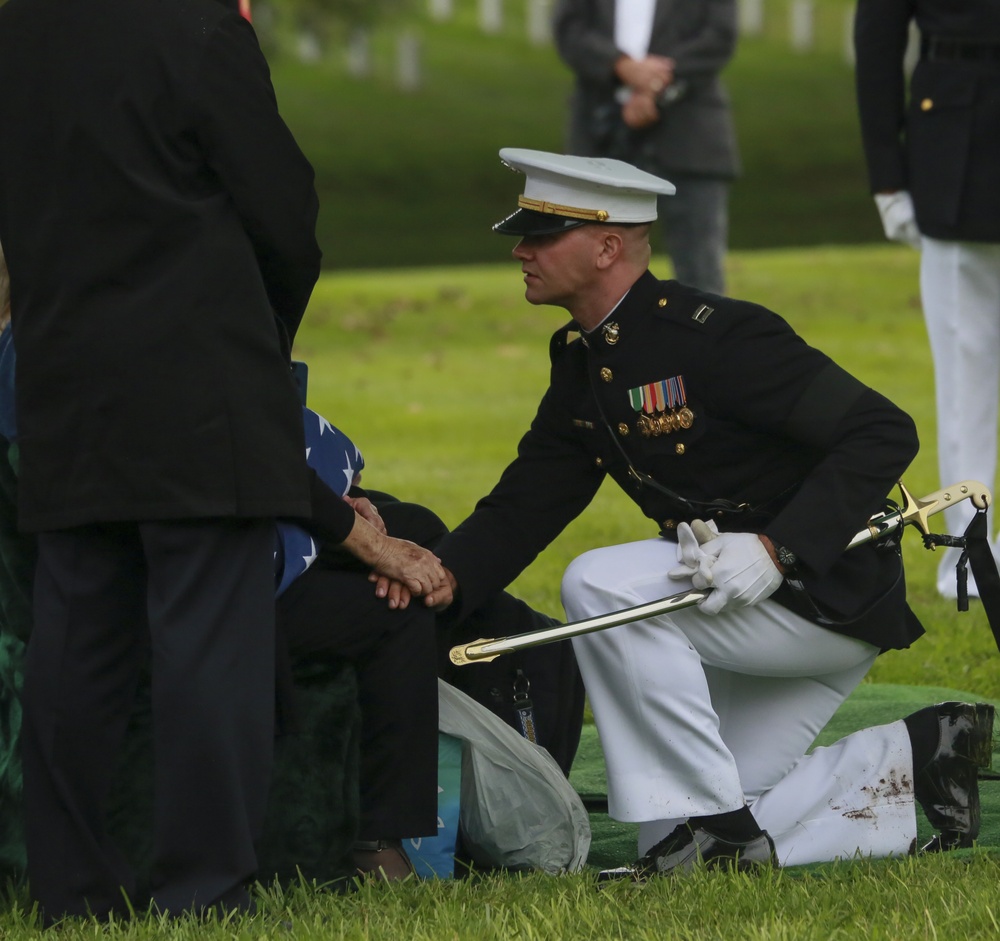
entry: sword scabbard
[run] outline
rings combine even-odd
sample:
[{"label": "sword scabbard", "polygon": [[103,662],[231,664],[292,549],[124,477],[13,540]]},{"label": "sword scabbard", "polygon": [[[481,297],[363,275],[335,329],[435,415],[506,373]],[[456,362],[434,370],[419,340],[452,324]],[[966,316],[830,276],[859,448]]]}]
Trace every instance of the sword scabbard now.
[{"label": "sword scabbard", "polygon": [[[468,644],[452,647],[449,655],[452,663],[459,666],[491,661],[502,655],[529,647],[537,646],[637,621],[695,605],[708,595],[709,591],[690,590],[623,610],[570,623],[502,638],[479,639]],[[865,543],[880,540],[901,527],[912,524],[925,534],[929,533],[929,517],[968,498],[980,510],[988,508],[992,500],[990,490],[979,481],[965,480],[919,499],[914,498],[900,481],[903,503],[901,508],[886,511],[871,517],[865,527],[856,534],[846,548],[850,549]]]}]

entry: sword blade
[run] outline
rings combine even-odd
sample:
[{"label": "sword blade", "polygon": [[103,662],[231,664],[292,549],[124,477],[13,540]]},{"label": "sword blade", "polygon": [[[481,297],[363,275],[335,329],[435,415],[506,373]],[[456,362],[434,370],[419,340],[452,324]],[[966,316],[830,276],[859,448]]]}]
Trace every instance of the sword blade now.
[{"label": "sword blade", "polygon": [[[479,662],[489,662],[505,654],[614,627],[693,606],[705,598],[711,589],[685,591],[648,603],[570,623],[502,638],[481,638],[466,644],[452,647],[449,656],[452,663],[461,666]],[[901,527],[912,524],[925,534],[930,533],[928,518],[966,499],[970,499],[978,509],[986,509],[991,503],[991,494],[988,488],[978,481],[966,480],[918,499],[913,498],[900,481],[899,486],[903,496],[903,506],[899,509],[879,513],[869,519],[867,526],[856,534],[848,544],[847,549],[884,538]]]}]

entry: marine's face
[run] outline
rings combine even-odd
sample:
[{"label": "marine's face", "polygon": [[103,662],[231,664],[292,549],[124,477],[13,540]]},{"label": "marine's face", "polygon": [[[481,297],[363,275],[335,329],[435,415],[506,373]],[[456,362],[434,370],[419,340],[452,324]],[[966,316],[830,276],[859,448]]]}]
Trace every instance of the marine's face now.
[{"label": "marine's face", "polygon": [[594,260],[598,243],[596,226],[583,225],[563,232],[547,235],[523,236],[511,253],[521,264],[525,286],[525,296],[529,303],[554,305],[573,310],[577,302],[590,289],[596,272]]}]

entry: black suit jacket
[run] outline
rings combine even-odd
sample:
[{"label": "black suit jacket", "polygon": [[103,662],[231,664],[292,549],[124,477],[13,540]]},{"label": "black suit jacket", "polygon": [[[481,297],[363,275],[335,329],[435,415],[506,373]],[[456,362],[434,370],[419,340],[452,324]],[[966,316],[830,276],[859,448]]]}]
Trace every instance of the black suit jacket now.
[{"label": "black suit jacket", "polygon": [[[913,199],[920,232],[937,239],[1000,242],[1000,57],[1000,5],[993,0],[859,0],[855,19],[856,83],[863,142],[872,191],[909,190]],[[903,65],[911,20],[919,27],[924,49],[907,88]],[[938,39],[972,48],[968,53],[952,50],[953,56],[937,56],[930,44]],[[976,46],[993,46],[992,53],[973,58]]]},{"label": "black suit jacket", "polygon": [[659,173],[683,172],[728,178],[736,176],[740,169],[737,142],[728,95],[719,77],[734,53],[737,36],[736,0],[657,0],[648,53],[674,58],[676,83],[666,91],[670,102],[662,104],[660,120],[648,129],[629,133],[626,152],[612,152],[600,138],[608,126],[608,110],[620,111],[613,97],[621,84],[614,73],[614,65],[621,52],[614,44],[615,0],[558,0],[553,15],[553,33],[558,52],[577,77],[570,105],[568,152],[576,154],[619,157]]},{"label": "black suit jacket", "polygon": [[[495,488],[435,551],[458,578],[463,610],[510,581],[590,502],[605,477],[610,475],[669,539],[680,521],[715,518],[721,530],[763,532],[798,554],[806,587],[819,612],[784,583],[775,598],[811,619],[884,648],[907,646],[923,631],[906,604],[899,553],[866,545],[845,553],[844,548],[883,501],[918,449],[911,418],[800,339],[782,318],[760,306],[697,292],[674,281],[660,282],[647,271],[605,323],[612,328],[571,340],[567,327],[553,337],[551,382],[530,428]],[[632,389],[677,379],[693,418],[688,427],[651,437],[641,435]],[[638,485],[629,467],[671,490],[672,496],[647,483]],[[718,509],[730,505],[747,509],[716,516]]]},{"label": "black suit jacket", "polygon": [[0,9],[0,115],[0,232],[11,274],[21,455],[20,524],[31,530],[59,528],[100,520],[228,516],[308,515],[309,504],[298,395],[289,370],[288,351],[320,267],[314,230],[317,207],[312,170],[279,116],[266,64],[249,23],[213,0],[12,0]]}]

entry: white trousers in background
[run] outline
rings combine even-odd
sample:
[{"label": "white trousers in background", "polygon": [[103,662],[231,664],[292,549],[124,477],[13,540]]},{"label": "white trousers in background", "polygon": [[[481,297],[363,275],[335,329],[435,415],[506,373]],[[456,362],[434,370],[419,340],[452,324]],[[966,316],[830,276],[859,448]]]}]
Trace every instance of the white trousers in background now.
[{"label": "white trousers in background", "polygon": [[[1000,244],[945,241],[922,238],[920,282],[922,302],[933,359],[937,423],[938,460],[941,486],[948,486],[964,479],[977,479],[993,491],[997,466],[998,397],[1000,393]],[[938,592],[947,597],[956,597],[955,567],[961,550],[949,549],[942,553],[937,582]],[[944,511],[948,533],[961,536],[975,510],[968,501]],[[976,594],[970,571],[969,594]]]},{"label": "white trousers in background", "polygon": [[[732,811],[748,803],[761,825],[772,835],[782,864],[907,852],[916,834],[911,751],[903,722],[855,733],[830,747],[803,757],[829,719],[866,674],[878,652],[874,646],[813,625],[772,601],[711,617],[693,608],[578,637],[573,641],[605,755],[610,816],[640,824],[640,853],[688,817]],[[660,538],[590,551],[571,563],[563,579],[562,594],[568,620],[574,621],[645,603],[690,588],[689,582],[670,580],[665,573],[676,564],[676,545]]]}]

